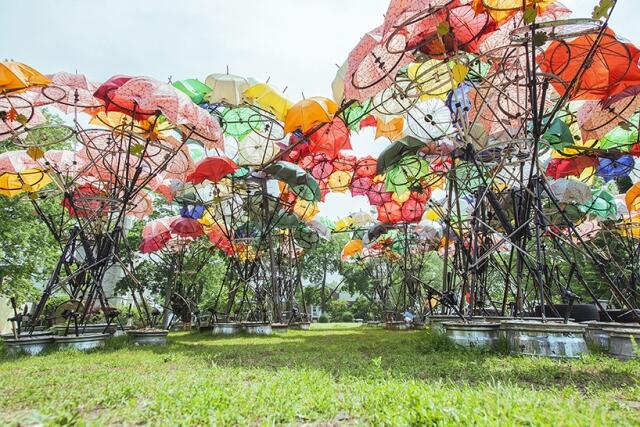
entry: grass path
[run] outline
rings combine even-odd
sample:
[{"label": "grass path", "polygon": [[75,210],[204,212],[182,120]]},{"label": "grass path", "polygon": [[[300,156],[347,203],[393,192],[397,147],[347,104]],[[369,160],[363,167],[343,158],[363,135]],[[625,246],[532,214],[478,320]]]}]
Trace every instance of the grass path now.
[{"label": "grass path", "polygon": [[452,351],[424,331],[389,331],[340,324],[336,325],[315,325],[311,331],[293,331],[276,336],[219,338],[204,334],[173,333],[166,348],[135,347],[123,340],[115,340],[105,349],[84,354],[68,351],[56,351],[35,357],[0,357],[0,424],[91,425],[148,423],[156,425],[270,425],[274,424],[501,425],[640,425],[640,361],[621,362],[602,356],[591,356],[569,362],[462,351]]}]

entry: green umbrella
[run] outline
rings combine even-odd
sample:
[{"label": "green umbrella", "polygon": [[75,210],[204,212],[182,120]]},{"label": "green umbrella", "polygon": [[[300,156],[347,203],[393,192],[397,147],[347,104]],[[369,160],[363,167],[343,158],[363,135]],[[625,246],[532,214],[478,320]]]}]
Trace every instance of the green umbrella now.
[{"label": "green umbrella", "polygon": [[555,150],[562,150],[575,144],[574,138],[568,125],[560,118],[556,118],[551,124],[543,137]]},{"label": "green umbrella", "polygon": [[293,236],[297,244],[304,249],[309,249],[315,246],[320,240],[318,233],[307,225],[302,225],[295,229]]},{"label": "green umbrella", "polygon": [[237,108],[227,109],[222,113],[222,127],[225,135],[231,136],[235,138],[239,141],[245,138],[248,134],[252,132],[260,122],[260,117],[253,109],[242,107]]},{"label": "green umbrella", "polygon": [[173,83],[173,86],[182,92],[189,96],[194,103],[199,104],[203,102],[205,96],[213,90],[210,87],[196,79],[187,79]]},{"label": "green umbrella", "polygon": [[319,201],[321,197],[321,191],[318,182],[306,171],[296,164],[284,161],[278,161],[266,167],[263,171],[274,178],[287,184],[298,197],[308,201]]},{"label": "green umbrella", "polygon": [[605,149],[613,149],[611,148],[619,149],[623,151],[628,151],[632,145],[638,142],[638,127],[637,125],[640,115],[636,114],[629,120],[635,125],[624,124],[626,126],[620,126],[615,128],[606,134],[600,141],[600,148]]},{"label": "green umbrella", "polygon": [[372,104],[371,100],[367,100],[362,104],[355,102],[353,103],[340,114],[343,120],[351,130],[356,131],[360,131],[360,121],[370,113],[372,109]]},{"label": "green umbrella", "polygon": [[460,194],[473,194],[483,183],[482,177],[475,165],[467,162],[458,162],[455,167],[455,178],[458,185],[458,190]]},{"label": "green umbrella", "polygon": [[411,136],[406,137],[393,143],[380,153],[377,160],[377,166],[376,173],[379,175],[383,174],[386,170],[394,165],[407,155],[414,154],[422,147],[425,146],[423,142]]},{"label": "green umbrella", "polygon": [[616,217],[617,209],[614,196],[605,190],[601,189],[593,189],[592,191],[593,199],[585,204],[579,205],[579,209],[586,214],[592,214],[604,219]]},{"label": "green umbrella", "polygon": [[276,215],[277,219],[275,226],[281,228],[294,228],[299,226],[301,222],[299,218],[294,214],[289,212],[281,211]]},{"label": "green umbrella", "polygon": [[385,181],[385,191],[394,192],[398,194],[403,194],[410,190],[410,188],[416,185],[418,181],[428,175],[429,171],[429,165],[427,161],[414,155],[404,157],[390,169],[387,171]]}]

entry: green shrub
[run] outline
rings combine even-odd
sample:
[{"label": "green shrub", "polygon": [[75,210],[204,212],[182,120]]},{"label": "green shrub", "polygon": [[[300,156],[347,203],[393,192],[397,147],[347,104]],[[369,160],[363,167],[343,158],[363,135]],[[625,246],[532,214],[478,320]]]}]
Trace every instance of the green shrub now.
[{"label": "green shrub", "polygon": [[421,351],[424,353],[449,352],[457,351],[459,348],[449,338],[445,333],[440,332],[429,329],[424,334],[420,344]]},{"label": "green shrub", "polygon": [[329,316],[324,313],[320,315],[318,321],[320,323],[329,323]]},{"label": "green shrub", "polygon": [[342,314],[341,319],[342,322],[353,322],[354,320],[354,314],[348,311]]}]

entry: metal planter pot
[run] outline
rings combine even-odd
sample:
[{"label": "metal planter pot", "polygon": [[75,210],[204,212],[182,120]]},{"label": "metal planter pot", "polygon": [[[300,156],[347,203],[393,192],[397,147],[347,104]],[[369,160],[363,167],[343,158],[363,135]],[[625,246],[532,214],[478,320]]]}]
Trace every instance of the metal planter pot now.
[{"label": "metal planter pot", "polygon": [[510,354],[551,357],[556,358],[576,358],[588,352],[584,334],[587,325],[573,323],[531,322],[525,321],[509,321],[502,324],[506,337]]},{"label": "metal planter pot", "polygon": [[445,322],[443,326],[447,335],[455,344],[472,348],[495,348],[498,344],[500,323],[478,322],[469,323],[457,322]]},{"label": "metal planter pot", "polygon": [[54,336],[53,339],[54,343],[60,348],[73,348],[77,350],[84,351],[105,346],[106,339],[111,336],[108,334],[81,334],[77,336],[73,335],[63,336]]},{"label": "metal planter pot", "polygon": [[13,338],[13,336],[9,337],[3,337],[3,341],[8,354],[20,354],[37,355],[47,348],[53,346],[54,342],[54,339],[52,335],[39,335],[35,336],[24,336],[17,339]]},{"label": "metal planter pot", "polygon": [[127,335],[131,337],[135,344],[140,345],[148,345],[165,346],[167,343],[168,330],[147,330],[142,329],[136,330],[127,331]]}]

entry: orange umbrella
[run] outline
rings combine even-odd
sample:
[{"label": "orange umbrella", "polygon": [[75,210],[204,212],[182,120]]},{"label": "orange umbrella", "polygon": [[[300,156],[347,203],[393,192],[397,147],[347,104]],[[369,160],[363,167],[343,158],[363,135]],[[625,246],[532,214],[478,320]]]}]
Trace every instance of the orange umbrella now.
[{"label": "orange umbrella", "polygon": [[335,102],[327,98],[321,97],[312,97],[301,101],[292,106],[286,113],[284,129],[285,133],[290,133],[297,129],[301,129],[303,133],[322,123],[328,123],[332,121],[333,115],[337,112],[339,108]]},{"label": "orange umbrella", "polygon": [[322,153],[326,154],[328,158],[332,159],[336,158],[341,150],[346,149],[351,149],[350,136],[350,131],[342,120],[342,119],[335,116],[332,122],[313,133],[309,138],[309,151],[312,153]]},{"label": "orange umbrella", "polygon": [[363,248],[363,244],[362,240],[350,240],[343,248],[341,256],[343,260],[350,257],[356,254],[361,252]]},{"label": "orange umbrella", "polygon": [[578,75],[578,82],[573,91],[571,99],[603,99],[612,97],[631,87],[640,85],[640,68],[637,64],[640,57],[640,50],[632,44],[621,41],[612,30],[607,28],[600,42],[596,48],[590,64],[583,71],[581,68],[597,38],[597,33],[583,35],[568,42],[561,40],[552,42],[543,54],[539,55],[540,67],[542,71],[558,76],[561,80],[551,79],[552,84],[559,94],[563,95],[566,90],[565,84],[569,83]]},{"label": "orange umbrella", "polygon": [[382,205],[377,207],[378,215],[378,220],[385,223],[399,223],[402,219],[402,208],[399,204],[394,201],[388,201]]},{"label": "orange umbrella", "polygon": [[5,93],[22,91],[33,87],[50,85],[52,83],[48,78],[36,70],[29,66],[18,62],[8,61],[0,62],[0,91]]}]

